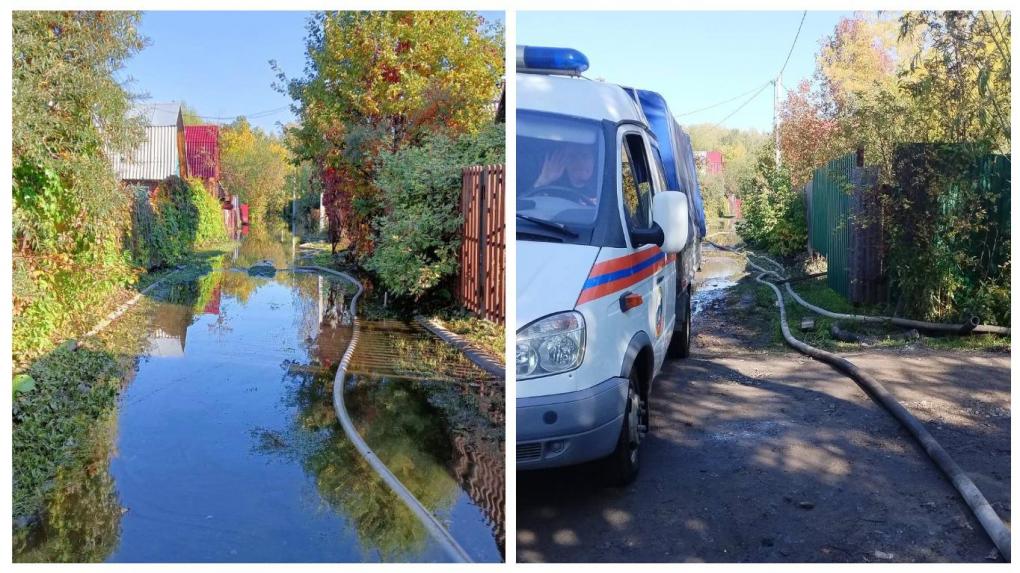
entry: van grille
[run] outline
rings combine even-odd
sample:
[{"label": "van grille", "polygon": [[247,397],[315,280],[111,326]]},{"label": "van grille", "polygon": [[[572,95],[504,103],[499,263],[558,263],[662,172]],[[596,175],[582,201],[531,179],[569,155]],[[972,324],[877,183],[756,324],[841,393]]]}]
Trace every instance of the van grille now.
[{"label": "van grille", "polygon": [[540,459],[542,451],[542,442],[534,442],[536,443],[517,444],[516,449],[516,461],[530,461]]}]

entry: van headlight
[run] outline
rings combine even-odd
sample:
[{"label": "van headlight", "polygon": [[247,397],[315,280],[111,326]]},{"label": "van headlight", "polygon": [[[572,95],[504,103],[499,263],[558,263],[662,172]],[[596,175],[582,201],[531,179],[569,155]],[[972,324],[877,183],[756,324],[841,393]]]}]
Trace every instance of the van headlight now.
[{"label": "van headlight", "polygon": [[538,320],[518,331],[516,342],[516,371],[518,380],[550,375],[576,369],[583,360],[585,340],[585,323],[582,315],[574,310],[548,316]]}]

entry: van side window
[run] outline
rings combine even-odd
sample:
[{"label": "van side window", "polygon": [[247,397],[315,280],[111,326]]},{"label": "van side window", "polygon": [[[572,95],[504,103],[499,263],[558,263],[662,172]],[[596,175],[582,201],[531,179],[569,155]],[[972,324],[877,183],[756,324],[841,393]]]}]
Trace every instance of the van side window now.
[{"label": "van side window", "polygon": [[632,133],[624,136],[621,158],[622,195],[627,223],[630,228],[641,229],[651,228],[652,223],[651,211],[652,193],[651,174],[643,140],[640,135]]}]

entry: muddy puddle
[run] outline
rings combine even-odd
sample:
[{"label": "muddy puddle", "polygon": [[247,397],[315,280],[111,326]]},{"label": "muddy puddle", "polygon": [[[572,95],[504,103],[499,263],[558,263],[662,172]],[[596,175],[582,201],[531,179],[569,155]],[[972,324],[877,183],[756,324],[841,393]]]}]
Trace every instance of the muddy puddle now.
[{"label": "muddy puddle", "polygon": [[[85,463],[62,472],[52,486],[42,516],[14,532],[15,561],[134,562],[296,562],[447,561],[448,557],[361,458],[338,425],[330,399],[336,367],[351,335],[350,284],[314,273],[278,272],[272,277],[251,276],[241,269],[266,258],[279,267],[293,267],[296,241],[287,233],[259,233],[254,229],[237,250],[211,262],[209,271],[162,285],[90,343],[114,350],[134,367],[117,405],[87,439],[89,455]],[[503,388],[421,329],[400,321],[364,322],[362,339],[345,385],[348,407],[361,434],[383,461],[442,523],[476,561],[502,561],[504,512]]]},{"label": "muddy puddle", "polygon": [[697,315],[710,306],[719,302],[725,295],[727,290],[736,284],[742,277],[746,275],[744,259],[738,255],[718,249],[708,244],[703,244],[701,270],[696,273],[695,282],[695,290],[692,302],[693,313]]}]

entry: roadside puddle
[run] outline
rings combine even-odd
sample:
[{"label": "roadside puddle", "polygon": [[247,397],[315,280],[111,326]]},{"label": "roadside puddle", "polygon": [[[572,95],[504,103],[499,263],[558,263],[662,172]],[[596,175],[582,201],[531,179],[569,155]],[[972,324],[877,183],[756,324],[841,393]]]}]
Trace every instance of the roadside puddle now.
[{"label": "roadside puddle", "polygon": [[695,316],[722,299],[726,294],[727,289],[735,286],[740,279],[746,275],[744,260],[737,255],[717,249],[709,244],[702,244],[702,261],[701,270],[696,273],[695,280],[695,290],[692,302],[692,308]]}]

